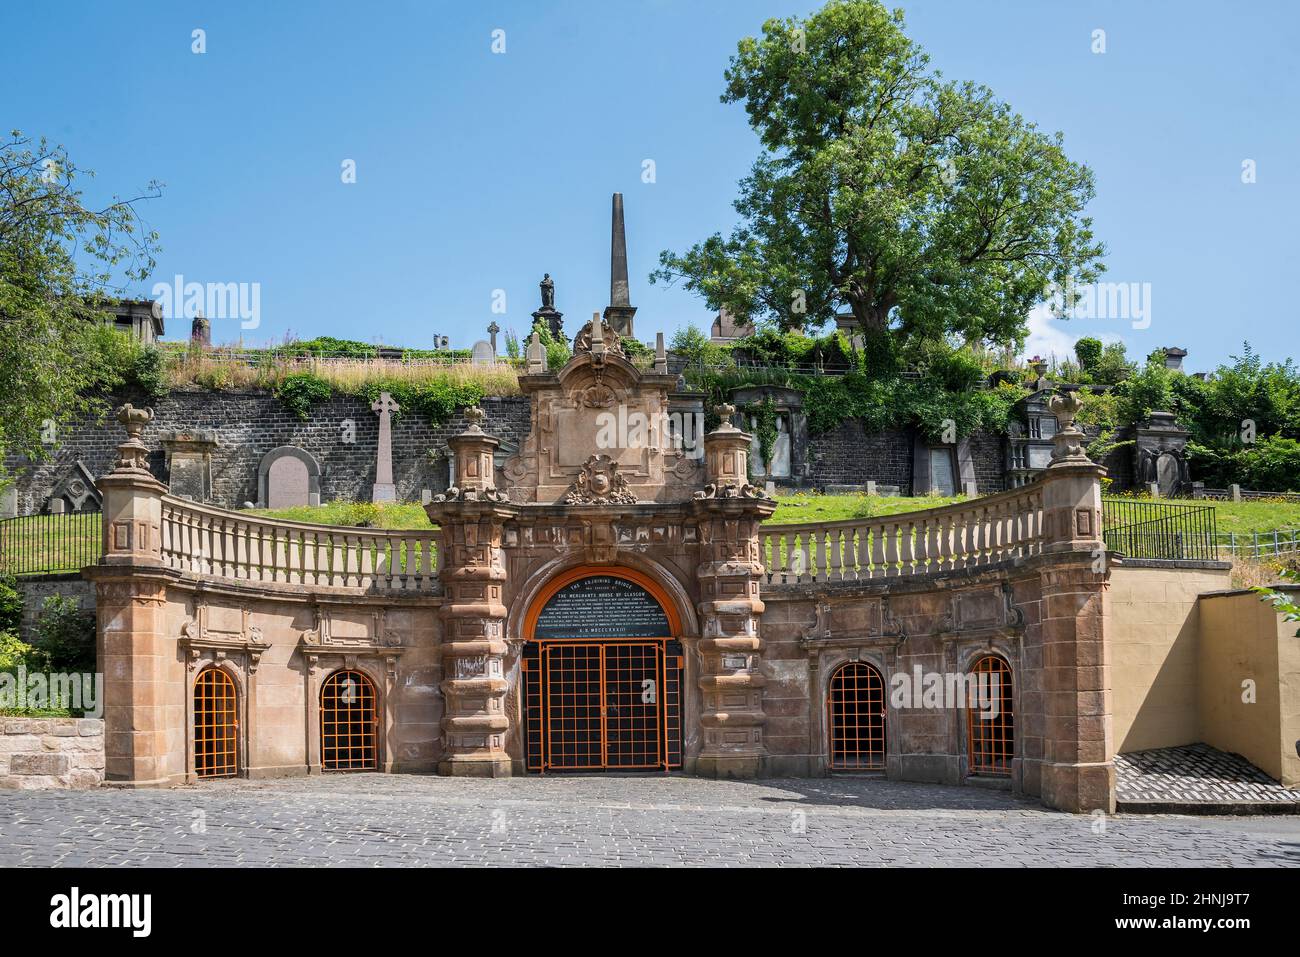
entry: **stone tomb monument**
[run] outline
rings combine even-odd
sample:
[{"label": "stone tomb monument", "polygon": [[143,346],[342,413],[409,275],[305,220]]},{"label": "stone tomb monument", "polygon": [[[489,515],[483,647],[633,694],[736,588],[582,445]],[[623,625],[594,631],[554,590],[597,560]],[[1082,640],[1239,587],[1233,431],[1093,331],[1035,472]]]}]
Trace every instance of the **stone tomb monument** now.
[{"label": "stone tomb monument", "polygon": [[217,433],[212,431],[194,432],[168,432],[160,436],[160,443],[166,455],[169,478],[169,489],[172,494],[202,502],[208,502],[212,496],[212,453],[217,445]]}]

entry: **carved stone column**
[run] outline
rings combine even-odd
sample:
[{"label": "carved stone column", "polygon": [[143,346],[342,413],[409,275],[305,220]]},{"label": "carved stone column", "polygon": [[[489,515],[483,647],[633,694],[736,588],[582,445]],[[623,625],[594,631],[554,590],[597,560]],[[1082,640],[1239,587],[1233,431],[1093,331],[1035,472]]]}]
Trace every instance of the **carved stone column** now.
[{"label": "carved stone column", "polygon": [[448,440],[456,458],[456,484],[426,506],[427,515],[441,527],[440,576],[445,593],[440,613],[444,629],[441,646],[445,710],[442,722],[444,756],[438,766],[443,775],[510,776],[512,767],[505,746],[509,724],[505,706],[508,683],[504,673],[506,609],[504,595],[507,573],[502,541],[505,521],[518,511],[495,489],[492,452],[499,440],[482,432],[483,411],[476,408],[467,411],[471,423],[466,431]]},{"label": "carved stone column", "polygon": [[1053,464],[1044,473],[1043,498],[1045,553],[1041,576],[1041,682],[1043,753],[1039,777],[1042,801],[1049,806],[1068,811],[1115,810],[1115,785],[1109,655],[1105,638],[1104,593],[1107,583],[1106,553],[1101,528],[1100,479],[1106,471],[1089,460],[1081,448],[1082,435],[1072,424],[1080,402],[1072,395],[1054,397],[1050,405],[1062,426],[1054,438]]},{"label": "carved stone column", "polygon": [[169,756],[165,665],[175,657],[175,649],[164,633],[164,610],[167,584],[175,575],[163,565],[161,545],[162,497],[167,489],[145,467],[147,449],[140,436],[153,417],[152,409],[136,409],[127,403],[116,414],[128,433],[128,440],[119,447],[119,459],[114,469],[97,482],[103,498],[104,553],[99,564],[85,571],[96,587],[98,669],[104,674],[105,782],[134,787],[165,785],[183,777],[183,754]]},{"label": "carved stone column", "polygon": [[703,744],[695,766],[698,774],[722,777],[752,777],[761,773],[766,752],[763,737],[763,690],[766,680],[760,669],[762,645],[759,623],[764,607],[758,593],[764,569],[758,535],[760,523],[776,509],[774,503],[748,482],[748,453],[752,437],[730,424],[734,408],[725,404],[718,409],[722,424],[704,438],[708,485],[694,496],[702,560],[697,571],[702,596],[698,607],[701,623],[699,686],[703,703],[701,717]]}]

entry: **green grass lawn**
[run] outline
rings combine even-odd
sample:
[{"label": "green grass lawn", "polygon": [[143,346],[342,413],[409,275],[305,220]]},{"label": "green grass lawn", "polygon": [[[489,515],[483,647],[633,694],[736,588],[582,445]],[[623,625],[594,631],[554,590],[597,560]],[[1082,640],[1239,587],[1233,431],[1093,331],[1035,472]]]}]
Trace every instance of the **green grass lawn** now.
[{"label": "green grass lawn", "polygon": [[327,525],[350,526],[360,526],[383,529],[426,529],[430,527],[430,521],[419,503],[376,503],[336,501],[318,506],[302,506],[273,510],[253,509],[244,511],[251,516]]},{"label": "green grass lawn", "polygon": [[[963,496],[875,497],[863,494],[831,495],[798,493],[778,496],[776,511],[770,522],[775,524],[808,523],[870,518],[936,507],[969,500]],[[253,515],[324,524],[399,529],[426,528],[430,525],[422,507],[413,503],[374,504],[368,503],[335,502],[316,507],[300,507],[270,511],[254,509]],[[1198,502],[1180,501],[1176,503],[1215,506],[1218,531],[1224,536],[1232,532],[1239,536],[1279,529],[1300,528],[1300,503],[1268,502]]]},{"label": "green grass lawn", "polygon": [[79,571],[83,566],[95,563],[102,552],[102,518],[100,514],[84,512],[27,516],[0,521],[0,575],[51,574]]}]

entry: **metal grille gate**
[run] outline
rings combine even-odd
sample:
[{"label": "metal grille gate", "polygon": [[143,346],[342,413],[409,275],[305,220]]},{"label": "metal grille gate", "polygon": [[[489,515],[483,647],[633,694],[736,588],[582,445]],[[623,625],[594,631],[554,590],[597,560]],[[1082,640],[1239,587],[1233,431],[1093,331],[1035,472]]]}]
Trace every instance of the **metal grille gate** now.
[{"label": "metal grille gate", "polygon": [[681,690],[683,663],[681,643],[670,639],[645,639],[596,643],[565,640],[528,642],[523,657],[527,766],[530,771],[669,769],[682,767],[682,731]]}]

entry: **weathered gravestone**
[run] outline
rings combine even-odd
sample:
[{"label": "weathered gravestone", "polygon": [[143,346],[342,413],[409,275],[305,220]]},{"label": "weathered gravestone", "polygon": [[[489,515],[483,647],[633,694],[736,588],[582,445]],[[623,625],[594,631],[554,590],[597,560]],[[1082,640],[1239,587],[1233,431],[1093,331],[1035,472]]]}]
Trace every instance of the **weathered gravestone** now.
[{"label": "weathered gravestone", "polygon": [[291,446],[281,446],[265,455],[259,467],[259,507],[273,509],[320,504],[320,467],[314,456],[302,449]]}]

